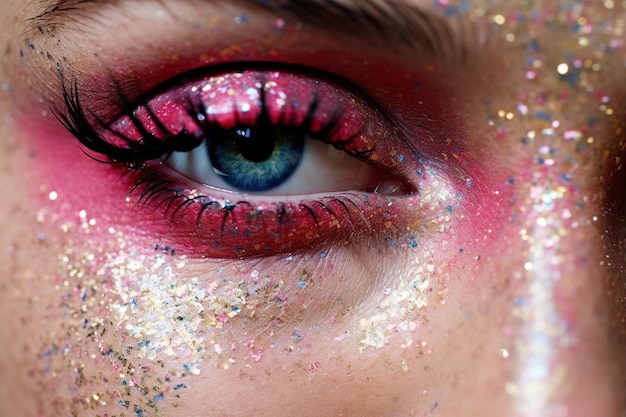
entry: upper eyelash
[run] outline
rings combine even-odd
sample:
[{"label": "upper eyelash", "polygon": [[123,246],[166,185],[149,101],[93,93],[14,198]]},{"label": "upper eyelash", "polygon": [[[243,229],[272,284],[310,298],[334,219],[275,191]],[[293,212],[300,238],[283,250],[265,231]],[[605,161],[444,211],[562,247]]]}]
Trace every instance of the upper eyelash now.
[{"label": "upper eyelash", "polygon": [[136,164],[159,158],[176,151],[185,152],[197,147],[202,141],[183,130],[177,134],[173,134],[167,131],[149,107],[146,106],[148,112],[153,118],[158,129],[164,134],[165,140],[161,139],[150,133],[145,128],[132,112],[125,114],[130,118],[134,125],[142,134],[142,139],[138,141],[132,140],[108,127],[105,123],[96,118],[97,123],[104,129],[112,133],[121,139],[127,144],[129,148],[125,148],[112,144],[105,140],[88,119],[80,100],[77,83],[74,83],[70,90],[64,83],[63,88],[64,103],[66,108],[66,113],[53,112],[55,116],[64,127],[82,144],[88,149],[96,153],[109,157],[111,161],[104,161],[94,158],[101,162]]},{"label": "upper eyelash", "polygon": [[[173,152],[188,152],[200,145],[208,137],[210,131],[222,129],[217,122],[210,122],[203,103],[194,104],[189,97],[187,101],[187,113],[202,130],[201,135],[189,132],[184,129],[175,134],[167,130],[145,101],[133,105],[125,101],[122,94],[118,92],[121,102],[120,109],[130,109],[142,106],[153,121],[162,139],[149,132],[132,110],[123,111],[123,115],[127,116],[141,135],[141,140],[133,140],[116,131],[99,119],[92,115],[95,123],[90,122],[80,99],[78,86],[76,82],[69,88],[63,82],[63,95],[66,112],[53,111],[56,118],[80,143],[93,152],[108,157],[108,162],[89,155],[92,159],[106,163],[123,163],[134,165],[161,158],[165,158]],[[323,128],[315,132],[310,132],[310,125],[319,103],[319,98],[315,95],[309,108],[307,117],[299,127],[313,138],[328,143],[324,138],[330,136],[339,126],[339,111],[333,115]],[[368,149],[360,150],[347,150],[346,148],[360,132],[355,132],[353,136],[341,141],[332,142],[332,146],[366,162],[373,164],[366,159],[375,151],[375,145]],[[96,129],[95,124],[122,140],[128,147],[123,147],[110,143]],[[263,88],[259,90],[261,97],[261,117],[267,117],[265,99],[265,92]],[[282,123],[289,121],[280,119]]]}]

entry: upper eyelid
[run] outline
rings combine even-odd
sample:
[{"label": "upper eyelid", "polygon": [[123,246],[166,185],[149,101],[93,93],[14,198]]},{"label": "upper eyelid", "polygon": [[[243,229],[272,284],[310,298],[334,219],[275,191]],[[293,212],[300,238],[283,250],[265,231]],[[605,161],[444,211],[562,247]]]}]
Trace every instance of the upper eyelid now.
[{"label": "upper eyelid", "polygon": [[[253,13],[253,7],[266,9],[282,17],[289,17],[299,22],[312,25],[319,31],[345,34],[369,44],[373,43],[390,48],[408,52],[413,59],[426,59],[451,67],[459,66],[470,67],[481,66],[496,54],[498,43],[491,30],[480,32],[476,25],[469,23],[463,16],[453,19],[448,19],[406,0],[293,0],[278,2],[269,1],[261,3],[255,0],[236,0]],[[77,19],[77,16],[89,16],[105,7],[110,8],[121,4],[125,0],[43,0],[43,10],[28,20],[26,39],[35,38],[44,32],[42,28],[58,29],[64,27],[69,20],[79,29],[85,29],[97,22],[88,18]],[[146,0],[161,6],[166,11],[175,14],[167,5],[167,0]],[[190,2],[220,3],[213,0],[177,0]]]}]

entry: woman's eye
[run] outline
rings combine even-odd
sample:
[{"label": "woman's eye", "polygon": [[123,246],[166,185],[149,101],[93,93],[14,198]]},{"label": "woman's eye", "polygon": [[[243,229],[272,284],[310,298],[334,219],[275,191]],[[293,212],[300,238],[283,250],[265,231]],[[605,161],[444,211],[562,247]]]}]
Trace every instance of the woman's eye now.
[{"label": "woman's eye", "polygon": [[266,193],[278,196],[305,195],[326,192],[375,189],[383,180],[376,169],[326,144],[311,140],[306,133],[288,128],[265,125],[243,126],[219,133],[190,152],[175,152],[165,161],[167,165],[196,182],[225,191],[249,193]]},{"label": "woman's eye", "polygon": [[176,220],[168,226],[186,240],[193,237],[201,241],[201,255],[213,257],[240,257],[266,255],[298,250],[350,237],[355,233],[402,230],[402,225],[391,229],[392,220],[406,217],[417,191],[418,159],[381,108],[357,88],[327,77],[289,71],[245,70],[215,73],[173,81],[136,105],[122,104],[122,117],[109,124],[100,121],[82,107],[77,90],[66,93],[67,114],[61,118],[67,128],[88,148],[109,161],[129,167],[134,183],[132,188],[143,204],[163,208],[164,214]]},{"label": "woman's eye", "polygon": [[[186,84],[170,93],[165,106],[161,102],[147,105],[155,115],[175,108],[178,115],[184,112],[176,131],[187,130],[203,138],[202,144],[188,152],[173,152],[167,159],[166,164],[194,181],[223,190],[246,193],[270,193],[274,195],[302,195],[344,191],[377,191],[395,193],[402,192],[403,186],[399,177],[395,185],[389,184],[389,177],[367,160],[367,155],[374,151],[376,144],[361,144],[361,149],[343,150],[355,145],[353,141],[361,141],[364,132],[377,122],[372,110],[365,107],[364,100],[322,81],[289,73],[251,71],[210,77]],[[192,102],[191,111],[184,105]],[[387,185],[384,191],[380,187],[386,181]]]}]

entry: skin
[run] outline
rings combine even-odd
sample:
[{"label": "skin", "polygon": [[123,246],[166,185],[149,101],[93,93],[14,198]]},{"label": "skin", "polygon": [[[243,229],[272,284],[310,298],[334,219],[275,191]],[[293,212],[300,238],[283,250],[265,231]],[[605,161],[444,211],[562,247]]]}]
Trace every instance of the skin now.
[{"label": "skin", "polygon": [[[174,2],[123,1],[80,15],[94,17],[88,32],[80,22],[37,33],[26,30],[28,18],[40,13],[36,2],[10,0],[0,18],[0,83],[0,114],[2,206],[0,224],[0,415],[15,416],[460,416],[620,416],[626,413],[624,370],[624,177],[620,158],[624,142],[624,51],[622,44],[626,4],[616,1],[469,2],[467,11],[450,13],[457,4],[435,6],[432,1],[406,1],[457,28],[468,22],[487,44],[467,43],[476,59],[460,63],[407,51],[406,45],[360,39],[348,33],[329,33],[324,26],[244,3],[192,1],[167,10]],[[57,67],[81,82],[83,98],[105,120],[115,92],[101,81],[111,73],[127,87],[130,98],[192,68],[211,66],[216,60],[290,62],[323,68],[350,80],[407,122],[417,138],[428,136],[415,126],[430,123],[445,131],[450,142],[432,145],[418,141],[427,177],[419,185],[420,197],[397,222],[412,225],[370,234],[362,232],[308,251],[242,259],[209,259],[183,244],[162,212],[141,206],[116,168],[89,159],[50,111],[63,104]],[[266,287],[244,302],[230,283],[251,285],[266,282]],[[202,299],[203,315],[193,297],[212,286],[222,299]],[[274,33],[278,17],[293,34],[293,43]],[[401,244],[392,248],[380,238],[388,233]],[[419,82],[420,92],[407,91]]]}]

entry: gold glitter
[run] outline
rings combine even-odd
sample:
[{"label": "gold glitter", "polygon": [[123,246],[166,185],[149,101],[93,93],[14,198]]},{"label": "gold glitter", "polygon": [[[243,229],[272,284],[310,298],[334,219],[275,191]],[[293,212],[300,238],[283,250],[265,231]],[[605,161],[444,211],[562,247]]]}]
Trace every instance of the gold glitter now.
[{"label": "gold glitter", "polygon": [[568,64],[564,63],[562,63],[557,66],[557,72],[562,75],[564,75],[568,73],[569,72],[569,68]]},{"label": "gold glitter", "polygon": [[503,15],[498,14],[493,17],[494,24],[495,23],[499,25],[502,25],[506,23],[506,19]]},{"label": "gold glitter", "polygon": [[410,313],[428,306],[428,291],[430,287],[429,279],[424,279],[423,275],[426,271],[421,268],[416,277],[408,284],[402,281],[396,288],[388,288],[384,290],[384,299],[379,305],[377,313],[368,318],[361,319],[359,323],[359,330],[365,334],[359,342],[361,352],[367,347],[381,348],[387,345],[391,337],[395,334],[403,335],[404,341],[403,345],[409,347],[412,343],[412,334],[420,323],[410,318]]}]

